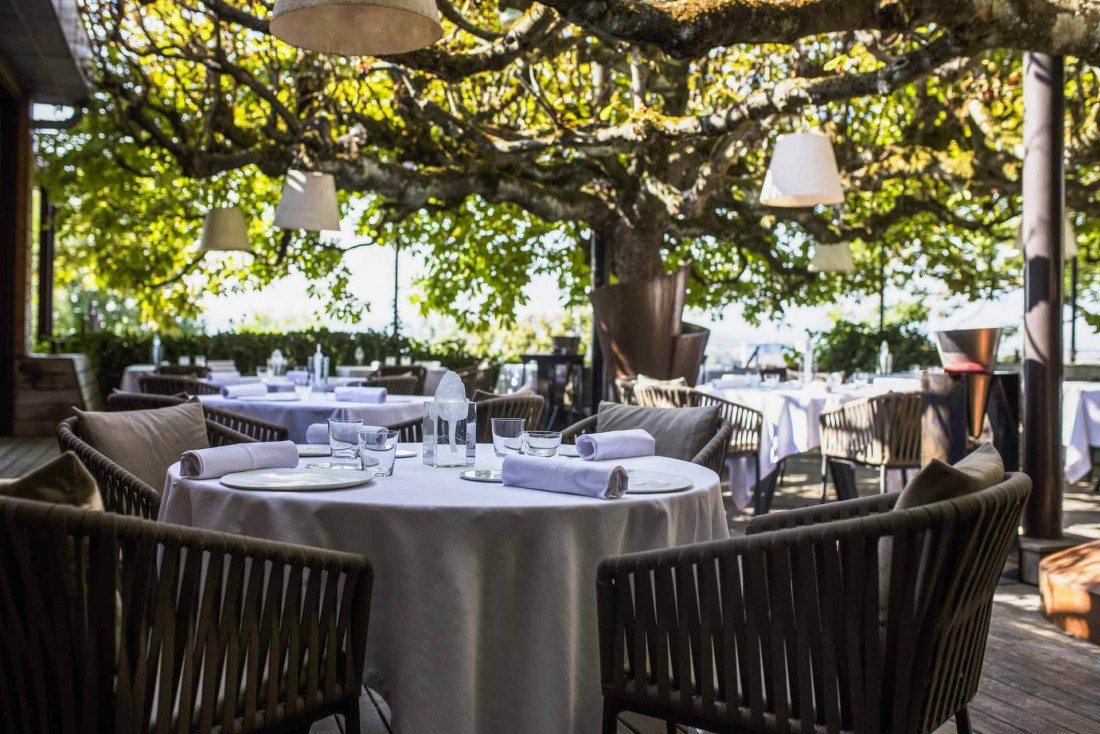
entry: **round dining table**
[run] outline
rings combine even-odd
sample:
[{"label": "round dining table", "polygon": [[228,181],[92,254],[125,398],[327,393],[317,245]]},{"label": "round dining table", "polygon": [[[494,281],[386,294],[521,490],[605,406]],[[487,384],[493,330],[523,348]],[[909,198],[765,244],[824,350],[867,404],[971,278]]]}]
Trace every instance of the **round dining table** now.
[{"label": "round dining table", "polygon": [[306,432],[311,424],[324,423],[329,419],[349,418],[362,419],[369,425],[390,426],[410,420],[423,417],[423,403],[434,398],[423,396],[391,395],[383,403],[367,403],[336,401],[334,393],[308,393],[295,400],[279,396],[287,393],[273,393],[271,399],[227,398],[220,395],[200,395],[199,399],[203,404],[237,413],[287,427],[290,433],[289,439],[297,443],[306,443]]},{"label": "round dining table", "polygon": [[[178,464],[170,468],[160,510],[160,521],[362,554],[373,563],[375,578],[367,651],[367,680],[383,693],[393,712],[392,729],[396,734],[587,734],[600,729],[602,708],[596,601],[596,576],[598,563],[609,556],[729,537],[718,476],[706,467],[663,457],[639,457],[615,461],[629,469],[650,469],[690,479],[691,488],[676,493],[626,495],[613,501],[462,480],[459,469],[432,468],[421,463],[418,444],[409,444],[419,455],[397,460],[394,474],[350,489],[330,491],[264,491],[229,489],[216,480],[181,479]],[[487,445],[478,445],[477,468],[499,468],[501,461]]]}]

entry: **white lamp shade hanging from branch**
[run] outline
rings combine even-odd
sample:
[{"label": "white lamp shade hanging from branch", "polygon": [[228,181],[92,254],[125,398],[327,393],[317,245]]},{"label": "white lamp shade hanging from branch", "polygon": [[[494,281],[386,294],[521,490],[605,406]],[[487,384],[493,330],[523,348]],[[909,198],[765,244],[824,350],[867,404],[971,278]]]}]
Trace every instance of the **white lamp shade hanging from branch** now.
[{"label": "white lamp shade hanging from branch", "polygon": [[844,194],[831,140],[824,134],[812,131],[800,131],[779,136],[776,142],[760,195],[760,202],[765,205],[781,207],[810,207],[820,205],[836,205],[844,202]]},{"label": "white lamp shade hanging from branch", "polygon": [[287,230],[328,231],[340,231],[340,216],[333,175],[324,173],[290,170],[287,174],[280,200],[276,208],[274,223],[276,227]]},{"label": "white lamp shade hanging from branch", "polygon": [[836,273],[851,272],[855,270],[855,266],[850,247],[846,242],[840,244],[816,245],[809,267],[809,272],[822,273]]},{"label": "white lamp shade hanging from branch", "polygon": [[236,206],[228,207],[213,207],[206,216],[200,242],[200,250],[205,251],[250,251],[251,247],[248,235],[246,218],[242,210]]},{"label": "white lamp shade hanging from branch", "polygon": [[351,56],[378,56],[403,53],[427,47],[440,39],[443,33],[435,0],[276,0],[269,27],[274,36],[293,46],[313,51]]},{"label": "white lamp shade hanging from branch", "polygon": [[[1078,253],[1078,248],[1075,229],[1068,213],[1065,218],[1063,234],[1063,257],[1066,262],[1077,257]],[[1017,233],[1013,248],[1022,255],[1024,251],[1023,238],[1023,228],[1022,224]]]}]

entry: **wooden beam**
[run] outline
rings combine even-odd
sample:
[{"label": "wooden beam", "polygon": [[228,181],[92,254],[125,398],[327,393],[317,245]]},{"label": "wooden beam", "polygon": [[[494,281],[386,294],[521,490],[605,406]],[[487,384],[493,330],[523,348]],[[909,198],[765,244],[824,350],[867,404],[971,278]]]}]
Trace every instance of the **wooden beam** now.
[{"label": "wooden beam", "polygon": [[30,211],[31,205],[31,150],[30,99],[12,96],[0,87],[0,435],[11,434],[14,399],[14,358],[27,352],[28,343]]}]

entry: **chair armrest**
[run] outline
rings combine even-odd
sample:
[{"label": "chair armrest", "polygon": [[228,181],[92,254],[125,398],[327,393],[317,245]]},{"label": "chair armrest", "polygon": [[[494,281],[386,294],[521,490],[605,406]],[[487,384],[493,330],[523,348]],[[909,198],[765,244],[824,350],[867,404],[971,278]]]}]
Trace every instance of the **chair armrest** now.
[{"label": "chair armrest", "polygon": [[577,437],[595,430],[598,424],[598,415],[592,415],[565,428],[562,432],[562,443],[575,443]]},{"label": "chair armrest", "polygon": [[733,427],[729,421],[720,418],[717,432],[691,461],[693,463],[705,466],[720,475],[727,455],[732,435]]},{"label": "chair armrest", "polygon": [[255,439],[238,431],[216,422],[207,418],[206,423],[208,439],[211,447],[216,447],[234,444],[251,443],[257,442]]},{"label": "chair armrest", "polygon": [[770,513],[752,518],[746,529],[746,534],[751,535],[814,525],[825,522],[830,522],[886,512],[892,510],[900,494],[895,492],[868,497],[816,505],[787,511]]}]

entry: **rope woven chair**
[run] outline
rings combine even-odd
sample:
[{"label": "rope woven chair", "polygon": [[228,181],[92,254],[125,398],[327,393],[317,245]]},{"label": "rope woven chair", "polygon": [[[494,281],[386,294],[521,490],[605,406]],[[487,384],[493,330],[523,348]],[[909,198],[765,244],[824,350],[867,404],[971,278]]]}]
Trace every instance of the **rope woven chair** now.
[{"label": "rope woven chair", "polygon": [[[60,452],[73,451],[96,480],[105,509],[109,512],[156,520],[158,516],[161,499],[160,489],[151,486],[94,448],[80,437],[78,418],[74,416],[63,421],[58,425],[57,436]],[[253,442],[252,438],[207,419],[206,424],[208,440],[211,446],[218,446]]]},{"label": "rope woven chair", "polygon": [[411,375],[417,379],[417,383],[414,394],[419,395],[423,394],[428,372],[427,368],[422,365],[416,365],[394,366],[380,366],[377,373],[379,377]]},{"label": "rope woven chair", "polygon": [[388,429],[398,431],[399,435],[398,442],[407,443],[419,443],[423,441],[423,418],[419,417],[386,426]]},{"label": "rope woven chair", "polygon": [[889,393],[849,402],[820,414],[820,428],[822,464],[822,502],[826,498],[829,459],[840,460],[879,468],[880,492],[885,492],[888,469],[901,469],[903,473],[920,467],[922,392],[918,392]]},{"label": "rope woven chair", "polygon": [[152,375],[138,375],[139,388],[142,393],[149,394],[174,396],[184,392],[189,395],[220,394],[220,388],[192,377],[152,374]]},{"label": "rope woven chair", "polygon": [[[204,414],[207,419],[245,435],[257,442],[268,442],[289,440],[289,431],[287,427],[211,406],[203,405]],[[108,410],[113,412],[168,407],[186,402],[185,398],[115,391],[108,396],[107,405]]]},{"label": "rope woven chair", "polygon": [[637,383],[636,378],[618,377],[614,380],[615,391],[619,402],[629,405],[638,405],[634,393]]},{"label": "rope woven chair", "polygon": [[[728,449],[733,432],[733,426],[726,420],[720,417],[714,435],[700,451],[692,458],[691,462],[709,468],[716,473],[720,474],[724,465]],[[598,413],[581,420],[566,428],[562,432],[562,444],[575,444],[577,437],[589,433],[598,432]]]},{"label": "rope woven chair", "polygon": [[[970,734],[967,706],[977,692],[995,590],[1032,483],[1024,474],[1009,474],[999,485],[956,499],[895,511],[897,493],[754,517],[744,537],[605,559],[598,569],[597,589],[604,734],[614,734],[620,711],[634,711],[665,720],[671,732],[675,722],[716,733],[797,731],[926,733],[934,730],[954,715],[960,734]],[[890,558],[889,587],[879,590],[879,554]]]},{"label": "rope woven chair", "polygon": [[530,430],[541,430],[545,403],[544,397],[537,395],[509,395],[483,399],[475,401],[477,409],[477,441],[481,443],[492,443],[491,419],[496,418],[526,418],[526,427]]},{"label": "rope woven chair", "polygon": [[156,375],[200,377],[205,371],[206,368],[192,365],[160,365],[155,368]]},{"label": "rope woven chair", "polygon": [[366,557],[236,536],[28,500],[1,498],[0,509],[0,583],[11,603],[0,605],[0,624],[7,640],[0,654],[0,730],[11,732],[130,732],[166,731],[195,733],[303,731],[320,719],[341,712],[350,731],[359,732],[359,705],[374,572]]},{"label": "rope woven chair", "polygon": [[406,374],[377,377],[361,382],[364,386],[385,388],[388,394],[397,395],[414,395],[419,394],[417,389],[418,383],[418,378],[411,374]]},{"label": "rope woven chair", "polygon": [[477,390],[481,390],[485,392],[495,392],[500,370],[500,365],[493,364],[484,367],[477,365],[456,370],[456,372],[465,386],[467,393],[471,395]]}]

